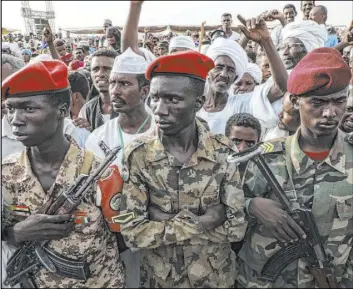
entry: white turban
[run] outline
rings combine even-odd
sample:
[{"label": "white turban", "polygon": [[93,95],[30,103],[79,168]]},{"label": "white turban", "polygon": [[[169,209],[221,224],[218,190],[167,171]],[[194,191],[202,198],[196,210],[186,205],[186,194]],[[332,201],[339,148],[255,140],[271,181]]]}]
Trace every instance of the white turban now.
[{"label": "white turban", "polygon": [[317,48],[323,47],[328,38],[328,34],[326,29],[322,26],[313,21],[309,20],[304,20],[300,22],[293,22],[286,25],[282,30],[283,41],[288,38],[295,37],[302,41],[308,53]]},{"label": "white turban", "polygon": [[189,49],[191,50],[195,48],[195,44],[193,40],[190,36],[178,35],[180,36],[173,37],[170,42],[169,47],[169,54],[173,49],[178,48],[184,48]]},{"label": "white turban", "polygon": [[235,41],[220,37],[216,38],[212,45],[208,48],[207,55],[209,57],[214,61],[220,56],[225,55],[230,57],[234,63],[236,68],[236,73],[238,77],[237,79],[241,79],[247,68],[248,62],[248,58],[246,53],[242,47]]},{"label": "white turban", "polygon": [[251,75],[254,79],[257,84],[260,84],[262,81],[262,72],[260,68],[257,64],[251,63],[249,61],[247,68],[245,72]]},{"label": "white turban", "polygon": [[112,73],[118,73],[139,74],[144,74],[146,71],[148,64],[148,63],[145,59],[145,58],[137,54],[129,47],[125,52],[115,58],[114,64],[112,69]]}]

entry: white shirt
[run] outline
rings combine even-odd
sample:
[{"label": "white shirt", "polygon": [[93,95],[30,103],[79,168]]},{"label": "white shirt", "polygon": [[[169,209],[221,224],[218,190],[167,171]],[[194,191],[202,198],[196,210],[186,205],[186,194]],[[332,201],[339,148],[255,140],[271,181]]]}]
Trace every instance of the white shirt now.
[{"label": "white shirt", "polygon": [[237,41],[240,39],[240,34],[236,33],[238,32],[232,31],[232,32],[231,36],[226,39]]},{"label": "white shirt", "polygon": [[226,124],[230,117],[237,113],[241,113],[246,112],[250,113],[250,100],[252,96],[252,92],[250,93],[241,94],[235,95],[230,95],[228,98],[227,103],[223,110],[218,112],[207,112],[203,107],[197,114],[197,116],[205,120],[208,124],[211,132],[215,134],[225,134],[225,130]]},{"label": "white shirt", "polygon": [[274,127],[267,130],[261,139],[261,141],[267,141],[273,139],[282,137],[286,137],[289,136],[289,132],[285,130],[280,129],[277,124],[277,126]]},{"label": "white shirt", "polygon": [[[85,145],[86,149],[93,152],[97,156],[101,158],[105,157],[104,153],[99,146],[99,143],[102,141],[111,149],[118,146],[122,146],[120,138],[119,130],[119,126],[118,119],[119,121],[119,116],[109,121],[92,132],[88,138]],[[122,135],[125,148],[132,141],[139,136],[144,134],[128,134],[122,131]],[[116,159],[113,163],[120,168],[122,164],[123,152],[123,148],[118,154]],[[145,133],[155,129],[156,126],[153,115],[151,115],[151,124],[149,129]]]}]

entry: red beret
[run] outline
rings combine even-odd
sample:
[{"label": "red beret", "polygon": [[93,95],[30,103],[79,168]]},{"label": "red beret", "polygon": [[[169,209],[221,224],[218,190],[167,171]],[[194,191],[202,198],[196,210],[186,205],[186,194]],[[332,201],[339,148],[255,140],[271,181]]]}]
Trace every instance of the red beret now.
[{"label": "red beret", "polygon": [[34,61],[28,64],[20,70],[8,77],[2,84],[2,98],[5,99],[11,97],[21,97],[54,93],[69,89],[68,70],[66,64],[58,60],[44,60],[42,61]]},{"label": "red beret", "polygon": [[207,76],[208,72],[215,67],[213,60],[205,55],[192,50],[159,57],[147,66],[146,77],[149,81],[154,76],[158,74],[162,74],[179,75],[187,76],[199,79],[205,81]]},{"label": "red beret", "polygon": [[318,48],[307,54],[295,67],[289,76],[287,84],[287,89],[291,94],[298,95],[303,95],[308,94],[321,96],[330,94],[341,91],[348,86],[351,78],[351,71],[344,61],[340,53],[335,48]]}]

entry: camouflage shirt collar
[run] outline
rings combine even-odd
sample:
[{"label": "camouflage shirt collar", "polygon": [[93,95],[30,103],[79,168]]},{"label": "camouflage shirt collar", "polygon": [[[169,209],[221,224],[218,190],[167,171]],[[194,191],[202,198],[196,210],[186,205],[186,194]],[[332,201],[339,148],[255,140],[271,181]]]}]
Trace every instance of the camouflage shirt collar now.
[{"label": "camouflage shirt collar", "polygon": [[[202,124],[196,119],[197,130],[198,136],[198,146],[197,151],[193,154],[191,158],[183,167],[189,167],[193,166],[197,164],[199,158],[203,158],[216,163],[214,153],[214,148],[210,134]],[[167,152],[164,147],[159,138],[158,133],[156,133],[155,137],[147,148],[146,161],[151,162],[155,162],[163,159],[168,157],[170,165],[174,166],[176,162],[174,156]]]},{"label": "camouflage shirt collar", "polygon": [[[345,166],[344,143],[344,133],[338,130],[338,132],[333,145],[327,158],[320,163],[325,163],[332,167],[343,174],[345,174]],[[293,166],[298,174],[300,174],[306,170],[306,168],[314,164],[316,162],[308,157],[301,149],[299,145],[300,127],[292,137],[290,150],[290,154]]]},{"label": "camouflage shirt collar", "polygon": [[[60,167],[59,172],[54,183],[54,184],[63,185],[63,181],[71,183],[75,181],[76,172],[81,167],[83,160],[84,151],[80,148],[76,141],[68,135],[64,135],[70,142],[70,146]],[[26,148],[21,154],[19,160],[19,164],[23,169],[24,173],[21,176],[17,181],[19,182],[23,182],[31,178],[38,178],[34,174],[32,170],[28,155],[29,152],[29,148]]]}]

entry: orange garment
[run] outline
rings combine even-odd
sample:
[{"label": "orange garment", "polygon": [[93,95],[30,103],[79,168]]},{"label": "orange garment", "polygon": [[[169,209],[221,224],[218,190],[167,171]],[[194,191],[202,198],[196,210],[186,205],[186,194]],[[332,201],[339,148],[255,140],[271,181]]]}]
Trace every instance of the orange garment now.
[{"label": "orange garment", "polygon": [[315,161],[322,161],[329,155],[330,151],[331,150],[326,150],[328,151],[316,152],[310,152],[304,151],[305,154],[310,158]]}]

